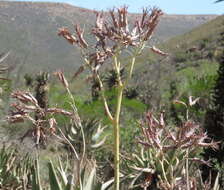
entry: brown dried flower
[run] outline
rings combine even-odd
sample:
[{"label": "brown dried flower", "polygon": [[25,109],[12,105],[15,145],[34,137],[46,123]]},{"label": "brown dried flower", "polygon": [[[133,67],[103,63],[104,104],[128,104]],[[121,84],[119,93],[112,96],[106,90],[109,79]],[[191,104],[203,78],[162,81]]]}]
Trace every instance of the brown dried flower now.
[{"label": "brown dried flower", "polygon": [[64,85],[65,88],[69,88],[67,87],[69,86],[67,81],[62,71],[57,71],[53,73],[55,74],[53,75],[55,75],[59,78],[60,82]]},{"label": "brown dried flower", "polygon": [[[102,65],[109,59],[118,51],[129,46],[138,46],[150,39],[159,21],[159,17],[163,14],[160,9],[154,8],[151,10],[143,9],[142,17],[133,24],[129,24],[128,19],[128,8],[126,6],[116,9],[109,10],[109,18],[102,12],[96,12],[96,18],[95,25],[91,30],[91,34],[95,37],[96,41],[94,45],[88,45],[86,41],[83,36],[84,32],[79,25],[75,25],[75,33],[74,35],[69,32],[67,28],[63,28],[59,29],[58,35],[63,37],[71,44],[78,45],[82,49],[84,56],[88,61],[90,67],[92,72],[97,72]],[[168,55],[154,47],[151,47],[152,51],[158,54],[163,55]],[[93,47],[95,49],[90,49]]]},{"label": "brown dried flower", "polygon": [[28,92],[16,91],[11,94],[12,97],[17,99],[23,103],[31,103],[35,105],[36,107],[40,107],[38,105],[38,103],[35,97],[30,93]]},{"label": "brown dried flower", "polygon": [[170,54],[164,52],[160,50],[154,46],[150,48],[153,52],[158,54],[162,56],[166,56]]},{"label": "brown dried flower", "polygon": [[58,34],[59,36],[63,36],[69,43],[73,45],[73,44],[78,43],[78,41],[75,36],[70,33],[67,28],[60,28]]},{"label": "brown dried flower", "polygon": [[71,116],[74,114],[72,113],[59,108],[49,108],[45,111],[48,113],[55,114],[61,114],[67,116]]},{"label": "brown dried flower", "polygon": [[88,47],[88,45],[86,41],[84,40],[83,36],[84,30],[81,30],[80,26],[79,25],[75,25],[75,30],[78,37],[78,42],[81,47],[86,48]]}]

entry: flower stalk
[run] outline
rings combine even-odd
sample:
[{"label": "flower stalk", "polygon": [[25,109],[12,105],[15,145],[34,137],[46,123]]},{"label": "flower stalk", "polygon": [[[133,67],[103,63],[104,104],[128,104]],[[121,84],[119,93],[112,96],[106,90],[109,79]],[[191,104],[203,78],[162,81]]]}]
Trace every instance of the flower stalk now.
[{"label": "flower stalk", "polygon": [[114,120],[113,129],[114,127],[114,150],[115,158],[114,162],[115,166],[115,189],[119,189],[119,174],[120,168],[119,170],[120,158],[120,146],[119,148],[120,142],[120,124],[119,126],[120,119],[121,107],[123,92],[123,86],[119,86],[117,96],[117,101],[116,112]]},{"label": "flower stalk", "polygon": [[[113,127],[114,145],[113,151],[114,153],[114,189],[119,190],[119,174],[120,152],[119,148],[120,144],[120,119],[123,93],[132,75],[136,58],[142,51],[145,47],[146,41],[150,39],[159,21],[159,17],[163,14],[161,10],[155,8],[151,10],[143,9],[142,17],[138,19],[131,25],[129,25],[127,8],[126,6],[119,8],[115,12],[115,8],[109,11],[109,21],[102,12],[96,12],[96,19],[95,26],[91,28],[91,33],[96,40],[94,44],[89,44],[84,38],[84,31],[77,25],[75,25],[75,33],[73,34],[69,32],[67,28],[61,28],[58,34],[66,39],[71,45],[76,45],[81,49],[81,53],[83,56],[85,64],[80,67],[74,76],[77,77],[85,68],[89,68],[92,74],[92,78],[97,79],[100,87],[101,96],[106,114],[110,122]],[[108,105],[108,102],[105,93],[104,85],[99,73],[101,68],[107,62],[111,62],[111,65],[116,73],[117,77],[116,92],[116,102],[115,113],[112,113]],[[128,52],[128,48],[135,50],[131,51],[130,62],[126,65],[121,64],[120,56]],[[126,79],[121,78],[121,73],[123,68],[128,66],[128,71]],[[150,49],[155,53],[162,55],[168,55],[152,46]]]}]

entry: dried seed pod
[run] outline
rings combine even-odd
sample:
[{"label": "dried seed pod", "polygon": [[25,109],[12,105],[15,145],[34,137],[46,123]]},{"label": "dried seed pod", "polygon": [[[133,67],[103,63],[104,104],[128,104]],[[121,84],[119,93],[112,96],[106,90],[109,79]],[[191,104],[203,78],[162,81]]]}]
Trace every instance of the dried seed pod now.
[{"label": "dried seed pod", "polygon": [[11,123],[15,123],[24,122],[25,117],[23,116],[25,115],[17,114],[16,115],[10,116],[7,117],[8,122]]},{"label": "dried seed pod", "polygon": [[74,44],[78,43],[78,41],[75,36],[74,36],[69,32],[67,28],[60,28],[58,34],[59,36],[63,36],[69,43],[73,45]]},{"label": "dried seed pod", "polygon": [[72,113],[59,108],[49,108],[45,111],[48,113],[56,114],[60,114],[68,116],[72,116],[73,114]]},{"label": "dried seed pod", "polygon": [[17,99],[23,103],[31,103],[38,107],[38,103],[36,99],[37,98],[34,98],[32,94],[28,92],[16,91],[11,94],[12,97]]},{"label": "dried seed pod", "polygon": [[76,25],[75,26],[75,30],[78,37],[78,45],[79,43],[80,47],[87,48],[88,46],[87,42],[85,41],[83,36],[84,30],[81,30],[80,26]]},{"label": "dried seed pod", "polygon": [[162,56],[166,56],[170,54],[164,52],[160,50],[154,46],[150,48],[153,52]]},{"label": "dried seed pod", "polygon": [[55,118],[50,118],[49,120],[49,124],[50,128],[49,129],[51,134],[54,134],[56,131],[57,122],[56,122]]}]

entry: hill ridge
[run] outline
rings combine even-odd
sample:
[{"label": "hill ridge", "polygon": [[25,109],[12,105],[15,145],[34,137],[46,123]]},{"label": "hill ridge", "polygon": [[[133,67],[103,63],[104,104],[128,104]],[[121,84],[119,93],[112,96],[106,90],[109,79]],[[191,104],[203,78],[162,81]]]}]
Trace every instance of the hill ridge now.
[{"label": "hill ridge", "polygon": [[[85,26],[87,32],[89,26],[94,24],[93,18],[95,18],[94,11],[89,9],[81,8],[66,3],[38,2],[0,1],[0,52],[10,51],[11,49],[12,53],[10,56],[9,63],[12,64],[12,62],[17,65],[17,68],[23,67],[22,71],[27,72],[32,72],[45,69],[46,70],[53,70],[57,68],[61,68],[68,71],[77,67],[80,63],[80,55],[73,47],[68,45],[65,41],[57,36],[57,32],[58,28],[65,26],[73,29],[73,24],[77,22],[83,26]],[[168,16],[163,16],[155,34],[154,39],[155,43],[162,42],[174,36],[185,33],[193,28],[210,20],[216,17],[216,15],[198,16]],[[140,14],[133,14],[133,19]],[[91,40],[86,31],[87,38]]]}]

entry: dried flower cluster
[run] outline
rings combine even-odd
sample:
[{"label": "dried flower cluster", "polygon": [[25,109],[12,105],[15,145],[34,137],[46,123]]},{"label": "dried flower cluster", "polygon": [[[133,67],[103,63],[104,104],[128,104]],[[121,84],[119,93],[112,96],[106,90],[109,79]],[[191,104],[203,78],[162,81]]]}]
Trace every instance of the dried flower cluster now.
[{"label": "dried flower cluster", "polygon": [[[145,119],[141,123],[141,127],[143,135],[142,139],[139,139],[139,143],[143,145],[145,150],[149,151],[150,153],[149,163],[148,167],[153,168],[158,175],[159,179],[159,183],[160,189],[169,190],[188,189],[188,187],[193,190],[197,190],[196,175],[193,179],[188,173],[193,166],[196,166],[192,163],[196,163],[209,165],[208,161],[201,160],[198,155],[203,147],[210,147],[214,149],[218,148],[218,143],[211,140],[200,128],[197,124],[192,121],[188,120],[180,126],[171,128],[165,124],[164,117],[164,113],[160,113],[160,118],[158,119],[154,116],[152,112],[147,112]],[[187,163],[191,162],[191,164]]]},{"label": "dried flower cluster", "polygon": [[98,44],[96,45],[101,45],[101,46],[104,50],[106,46],[106,42],[108,39],[112,41],[116,42],[116,44],[121,44],[126,46],[128,45],[135,46],[139,45],[142,41],[146,41],[151,37],[154,30],[158,23],[159,19],[159,17],[163,14],[161,10],[157,9],[152,10],[150,15],[149,16],[149,11],[146,9],[143,10],[142,18],[141,19],[136,21],[134,25],[133,29],[130,29],[127,17],[128,17],[127,11],[127,7],[123,7],[123,8],[118,9],[118,15],[116,16],[114,9],[109,11],[111,18],[111,23],[108,24],[103,16],[103,13],[98,13],[96,14],[97,16],[95,28],[92,29],[92,33],[96,36],[98,40]]},{"label": "dried flower cluster", "polygon": [[[64,110],[59,108],[41,108],[38,103],[38,102],[34,96],[29,92],[16,91],[12,93],[12,97],[16,99],[17,101],[16,103],[12,103],[11,106],[12,109],[10,114],[7,118],[10,123],[14,123],[23,122],[26,120],[28,120],[32,122],[33,127],[32,129],[27,131],[27,132],[21,139],[25,138],[26,136],[30,135],[34,138],[36,145],[37,145],[41,143],[45,144],[47,139],[47,136],[55,134],[57,122],[54,118],[55,113],[73,118],[73,113]],[[34,117],[37,113],[40,117],[36,118]]]},{"label": "dried flower cluster", "polygon": [[[109,11],[109,18],[102,12],[96,12],[96,19],[95,26],[91,29],[91,33],[95,38],[97,42],[93,45],[89,45],[86,41],[83,36],[84,32],[78,25],[75,25],[75,34],[70,33],[67,28],[60,28],[58,35],[64,37],[71,45],[76,44],[82,49],[87,60],[89,65],[91,66],[92,70],[97,71],[103,63],[114,55],[118,51],[129,46],[139,46],[152,37],[153,32],[159,21],[159,17],[163,14],[161,10],[155,8],[150,11],[144,8],[142,16],[139,20],[136,20],[134,24],[129,24],[128,20],[128,16],[127,7],[123,7],[118,9],[117,8],[117,12],[113,9]],[[152,51],[161,55],[168,55],[152,46]],[[81,71],[84,70],[82,66]],[[90,50],[91,47],[95,48]]]},{"label": "dried flower cluster", "polygon": [[[215,149],[217,149],[217,142],[207,142],[211,140],[210,139],[206,134],[207,133],[203,132],[197,124],[191,121],[187,121],[177,128],[172,129],[166,126],[163,118],[163,114],[162,112],[160,116],[160,120],[156,119],[151,112],[148,112],[146,116],[146,120],[141,123],[143,124],[141,124],[144,137],[145,140],[140,140],[139,142],[149,148],[154,147],[159,150],[164,152],[168,150],[180,148],[180,149],[184,149],[198,147],[196,148],[203,147],[211,147]],[[147,126],[148,127],[143,127],[143,126]]]}]

